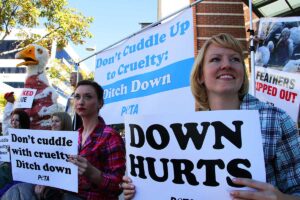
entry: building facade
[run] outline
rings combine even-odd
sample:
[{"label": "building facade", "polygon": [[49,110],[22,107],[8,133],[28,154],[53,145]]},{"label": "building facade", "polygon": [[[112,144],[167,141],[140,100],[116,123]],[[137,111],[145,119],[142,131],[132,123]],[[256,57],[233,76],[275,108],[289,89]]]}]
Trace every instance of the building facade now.
[{"label": "building facade", "polygon": [[[205,41],[213,35],[220,33],[227,33],[231,34],[241,42],[244,48],[245,62],[250,73],[250,60],[249,47],[250,35],[248,31],[250,27],[250,18],[248,0],[204,0],[193,7],[195,34],[194,42],[195,56]],[[292,0],[279,1],[263,0],[252,0],[252,23],[254,32],[258,30],[259,17],[271,17],[294,16],[299,16],[300,12],[300,1]],[[159,20],[180,9],[196,1],[197,0],[179,0],[175,1],[169,0],[158,0],[158,18]]]},{"label": "building facade", "polygon": [[[70,73],[75,70],[75,62],[81,59],[79,57],[76,53],[69,45],[65,48],[61,49],[56,48],[56,43],[52,42],[52,47],[50,51],[50,56],[51,56],[46,69],[46,73],[48,77],[49,82],[59,95],[58,102],[61,106],[63,108],[66,104],[68,98],[73,91],[69,81]],[[17,30],[11,34],[1,41],[0,50],[0,86],[2,89],[0,92],[0,96],[4,95],[4,93],[14,91],[17,96],[22,90],[27,73],[27,70],[25,66],[16,67],[20,60],[15,59],[15,54],[19,51],[15,51],[16,48],[21,39],[17,35]],[[0,108],[0,121],[2,121],[3,104]],[[87,67],[81,64],[81,70],[89,71]],[[33,31],[42,32],[38,29]],[[56,71],[60,73],[52,73]]]}]

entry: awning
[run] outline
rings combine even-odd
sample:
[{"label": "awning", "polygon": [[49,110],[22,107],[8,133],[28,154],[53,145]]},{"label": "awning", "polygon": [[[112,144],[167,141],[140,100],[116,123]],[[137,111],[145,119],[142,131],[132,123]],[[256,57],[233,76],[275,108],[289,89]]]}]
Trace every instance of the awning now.
[{"label": "awning", "polygon": [[[275,17],[294,16],[300,16],[300,0],[252,0],[252,8],[254,13],[259,17]],[[249,2],[246,0],[242,0],[243,2],[249,6]]]}]

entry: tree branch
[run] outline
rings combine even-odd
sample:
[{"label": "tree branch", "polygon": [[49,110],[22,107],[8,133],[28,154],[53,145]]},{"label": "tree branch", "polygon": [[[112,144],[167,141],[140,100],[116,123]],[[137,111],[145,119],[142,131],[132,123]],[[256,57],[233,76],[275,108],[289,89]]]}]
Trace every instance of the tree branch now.
[{"label": "tree branch", "polygon": [[[26,46],[21,48],[17,48],[22,44],[23,44],[25,43],[21,43],[17,45],[15,49],[7,51],[2,52],[1,51],[0,56],[5,55],[7,54],[16,52],[21,50],[25,48]],[[39,39],[33,42],[34,43],[36,43],[47,37],[62,27],[59,27],[55,29],[49,33],[45,35]]]},{"label": "tree branch", "polygon": [[[3,37],[0,39],[3,40],[9,35],[11,31],[9,29],[9,25],[12,19],[16,12],[19,7],[17,4],[13,9],[11,13],[5,22],[5,19],[3,22],[5,29],[5,31]],[[5,3],[4,1],[3,3]]]}]

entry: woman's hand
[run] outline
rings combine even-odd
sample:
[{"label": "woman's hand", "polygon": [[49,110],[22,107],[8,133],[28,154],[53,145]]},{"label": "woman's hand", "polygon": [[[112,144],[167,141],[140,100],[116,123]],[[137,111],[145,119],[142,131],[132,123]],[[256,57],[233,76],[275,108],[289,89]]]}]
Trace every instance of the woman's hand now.
[{"label": "woman's hand", "polygon": [[102,178],[102,172],[92,165],[86,158],[79,155],[70,155],[68,159],[68,161],[78,166],[78,174],[86,176],[90,181],[96,184],[98,184],[101,182]]},{"label": "woman's hand", "polygon": [[236,184],[246,186],[255,189],[255,191],[243,190],[234,190],[230,192],[232,199],[237,200],[249,199],[254,200],[275,200],[286,199],[285,195],[282,193],[272,185],[270,184],[245,178],[236,178],[232,181]]},{"label": "woman's hand", "polygon": [[125,200],[130,200],[134,197],[136,190],[135,192],[135,187],[132,183],[132,181],[129,177],[125,176],[123,176],[123,183],[121,184],[122,190],[123,188],[124,196]]},{"label": "woman's hand", "polygon": [[93,166],[91,165],[87,159],[79,155],[70,155],[68,159],[68,161],[76,165],[77,167],[78,165],[78,171],[79,175],[83,175],[88,176],[91,174]]},{"label": "woman's hand", "polygon": [[47,186],[39,185],[35,185],[34,187],[34,191],[37,197],[37,199],[43,199],[43,193],[46,187]]}]

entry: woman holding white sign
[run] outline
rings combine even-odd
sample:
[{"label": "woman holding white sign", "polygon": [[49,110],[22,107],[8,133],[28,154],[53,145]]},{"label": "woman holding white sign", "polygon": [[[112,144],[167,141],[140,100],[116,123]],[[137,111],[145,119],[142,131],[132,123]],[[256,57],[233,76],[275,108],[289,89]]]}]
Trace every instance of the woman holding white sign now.
[{"label": "woman holding white sign", "polygon": [[[51,129],[55,131],[72,131],[72,120],[70,115],[66,112],[56,112],[52,114],[51,119]],[[52,199],[58,199],[62,198],[63,192],[62,190],[54,188],[41,185],[35,185],[34,190],[34,192],[37,197],[37,199],[45,199],[43,200]]]},{"label": "woman holding white sign", "polygon": [[[40,185],[35,185],[28,183],[20,183],[13,186],[6,192],[2,198],[2,200],[11,199],[17,200],[21,199],[26,200],[35,200],[35,199],[39,200],[43,199],[46,200],[57,199],[55,200],[63,199],[64,191],[56,188]],[[71,118],[69,114],[65,112],[57,112],[52,114],[51,119],[51,129],[57,131],[72,131],[72,122]],[[25,128],[29,129],[29,124],[26,124],[29,122],[29,118],[25,111],[21,111],[25,113],[27,116],[25,119],[28,119],[26,123],[24,122],[24,114],[21,114],[20,117],[16,117],[14,114],[19,113],[20,111],[14,111],[12,114],[12,126],[15,128]],[[21,118],[21,123],[18,127],[18,122],[13,122],[14,119],[18,119]]]},{"label": "woman holding white sign", "polygon": [[[1,187],[0,192],[0,197],[11,187],[17,183],[19,183],[19,181],[13,181],[12,176],[11,168],[11,164],[6,162],[5,162],[0,165],[0,172],[1,170],[0,177],[0,183]],[[30,127],[30,119],[27,113],[21,109],[14,109],[10,116],[10,128],[19,129],[29,129]],[[13,94],[14,93],[10,93],[11,97],[9,97],[14,99]]]},{"label": "woman holding white sign", "polygon": [[[233,183],[255,189],[253,190],[233,190],[229,192],[233,199],[254,199],[259,200],[274,199],[291,200],[300,199],[300,155],[297,130],[296,125],[288,115],[282,110],[259,101],[248,93],[248,79],[245,66],[242,47],[238,40],[227,34],[220,34],[208,39],[199,52],[194,64],[191,76],[191,89],[196,101],[196,108],[198,111],[219,110],[258,110],[260,117],[266,172],[266,177],[267,183],[256,181],[251,179],[239,178],[233,178]],[[123,182],[124,195],[126,200],[133,198],[135,191],[134,186],[128,176],[123,178]]]},{"label": "woman holding white sign", "polygon": [[121,192],[119,185],[125,172],[125,147],[122,139],[118,132],[106,125],[103,119],[98,114],[104,103],[103,96],[103,88],[95,82],[86,80],[84,80],[77,83],[74,95],[74,103],[76,112],[82,119],[83,125],[79,130],[79,155],[70,157],[69,161],[78,166],[79,176],[79,196],[89,200],[104,199],[117,200],[119,195]]}]

